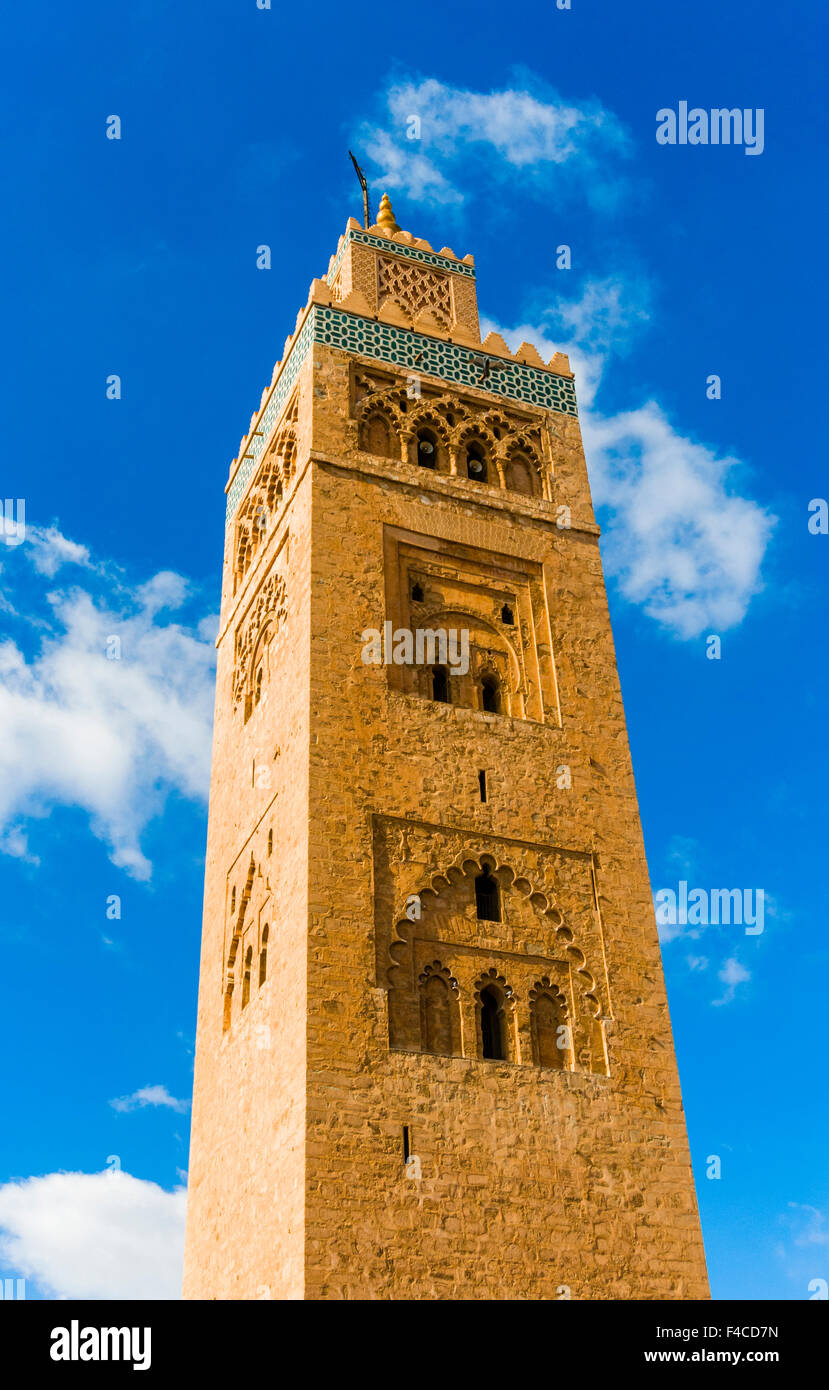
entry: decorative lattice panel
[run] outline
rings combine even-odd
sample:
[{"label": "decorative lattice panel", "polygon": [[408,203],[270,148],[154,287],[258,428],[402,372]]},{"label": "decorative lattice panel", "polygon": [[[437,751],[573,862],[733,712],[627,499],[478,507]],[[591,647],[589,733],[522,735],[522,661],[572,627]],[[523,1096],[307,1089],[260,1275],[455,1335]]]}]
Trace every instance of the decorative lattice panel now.
[{"label": "decorative lattice panel", "polygon": [[440,321],[448,325],[451,320],[451,298],[449,277],[430,270],[407,264],[391,256],[379,257],[378,268],[378,288],[380,305],[388,297],[409,311],[413,317],[425,310],[429,311]]}]

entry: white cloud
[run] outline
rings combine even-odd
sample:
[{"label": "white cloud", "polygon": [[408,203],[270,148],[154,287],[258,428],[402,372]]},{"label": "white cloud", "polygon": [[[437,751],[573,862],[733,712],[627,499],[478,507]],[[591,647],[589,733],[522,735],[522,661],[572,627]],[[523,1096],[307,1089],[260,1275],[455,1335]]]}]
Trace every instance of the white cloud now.
[{"label": "white cloud", "polygon": [[721,968],[718,972],[718,978],[726,987],[722,998],[711,1001],[716,1006],[724,1005],[733,1001],[738,985],[750,981],[751,975],[734,956],[725,960]]},{"label": "white cloud", "polygon": [[789,1201],[788,1208],[798,1214],[786,1221],[793,1233],[793,1242],[796,1246],[829,1245],[829,1229],[824,1212],[814,1206]]},{"label": "white cloud", "polygon": [[[525,323],[509,329],[487,321],[483,329],[499,331],[514,351],[524,339],[535,344],[547,361],[555,349],[567,352],[576,375],[582,430],[593,498],[603,529],[602,552],[606,572],[614,577],[621,594],[676,636],[688,640],[710,630],[720,634],[742,621],[752,597],[762,588],[760,568],[775,520],[755,502],[739,494],[735,480],[741,463],[679,433],[655,401],[612,415],[603,415],[595,406],[611,346],[623,347],[648,314],[640,304],[641,286],[625,292],[619,280],[588,281],[579,301],[558,304],[537,326]],[[573,342],[549,337],[552,322],[574,333]]]},{"label": "white cloud", "polygon": [[[108,845],[113,862],[137,878],[148,879],[152,868],[140,848],[140,834],[172,789],[191,799],[204,800],[208,787],[214,683],[215,649],[208,633],[159,616],[160,611],[179,608],[190,590],[183,577],[164,571],[132,593],[119,576],[101,565],[91,567],[85,586],[42,593],[25,584],[26,636],[38,635],[38,649],[28,657],[12,639],[0,644],[0,845],[6,853],[27,856],[26,823],[57,805],[78,806],[88,813],[93,832]],[[47,550],[29,550],[29,541],[11,551],[3,579],[13,579],[20,556],[30,554],[36,573],[51,577],[62,556],[80,564],[76,551],[89,552],[51,531]]]},{"label": "white cloud", "polygon": [[752,596],[761,589],[760,566],[774,523],[758,504],[734,492],[728,476],[740,466],[734,457],[718,457],[715,452],[676,431],[657,404],[650,401],[638,409],[605,419],[592,412],[581,422],[595,500],[610,516],[604,533],[603,556],[623,595],[681,638],[694,638],[708,629],[720,634],[741,622]]},{"label": "white cloud", "polygon": [[177,1099],[171,1095],[163,1085],[154,1085],[140,1088],[130,1095],[114,1099],[109,1102],[116,1111],[123,1112],[128,1112],[138,1108],[153,1107],[160,1107],[169,1108],[179,1113],[187,1112],[190,1104],[189,1100]]},{"label": "white cloud", "polygon": [[[597,101],[566,102],[552,91],[537,97],[525,86],[480,93],[450,86],[433,79],[395,83],[385,93],[386,113],[383,124],[363,126],[362,145],[369,159],[381,171],[372,183],[393,190],[404,190],[411,201],[447,205],[464,203],[466,195],[452,183],[452,174],[467,175],[469,160],[480,154],[486,159],[487,185],[494,179],[514,178],[520,169],[526,186],[528,180],[545,187],[561,165],[568,165],[568,187],[577,182],[590,201],[606,201],[619,181],[617,167],[600,159],[610,152],[617,158],[628,151],[628,139],[619,121]],[[419,138],[410,138],[413,117],[419,121]]]},{"label": "white cloud", "polygon": [[666,861],[687,877],[696,873],[696,867],[701,855],[701,847],[698,841],[693,838],[679,835],[673,835],[670,841],[666,853]]},{"label": "white cloud", "polygon": [[72,541],[65,537],[54,527],[44,528],[27,526],[25,534],[25,552],[38,572],[47,577],[53,577],[59,568],[65,564],[72,564],[87,568],[90,564],[90,555],[87,547]]},{"label": "white cloud", "polygon": [[183,1187],[170,1191],[124,1172],[107,1172],[94,1174],[61,1172],[0,1185],[0,1255],[4,1268],[12,1274],[34,1280],[47,1296],[69,1299],[180,1299],[186,1198]]},{"label": "white cloud", "polygon": [[559,299],[556,304],[555,321],[566,340],[598,359],[602,367],[610,350],[619,353],[650,319],[650,285],[644,278],[624,279],[618,276],[609,276],[602,279],[589,278],[583,283],[580,298],[571,300]]},{"label": "white cloud", "polygon": [[[720,634],[742,621],[751,599],[761,588],[760,569],[775,519],[739,491],[740,461],[678,431],[657,401],[647,400],[631,410],[605,416],[594,406],[610,352],[618,353],[650,316],[650,285],[640,276],[627,280],[614,276],[587,280],[578,299],[558,301],[537,326],[525,323],[513,328],[483,322],[483,333],[494,327],[514,349],[524,340],[533,342],[547,361],[557,349],[568,352],[576,375],[592,492],[604,528],[603,561],[622,594],[677,637],[690,640],[710,629]],[[520,177],[523,194],[532,184],[549,190],[549,180],[566,164],[567,187],[588,200],[606,204],[619,183],[619,156],[629,152],[629,139],[617,118],[597,102],[566,102],[552,91],[537,95],[525,85],[485,93],[456,88],[432,78],[392,84],[385,93],[384,122],[363,128],[363,148],[380,170],[376,185],[405,191],[412,201],[461,206],[467,188]],[[473,176],[479,157],[481,180]]]},{"label": "white cloud", "polygon": [[463,196],[450,182],[431,159],[396,142],[386,130],[377,129],[370,133],[366,132],[366,146],[368,155],[383,172],[373,179],[373,183],[391,191],[404,190],[411,202],[446,205],[463,203]]}]

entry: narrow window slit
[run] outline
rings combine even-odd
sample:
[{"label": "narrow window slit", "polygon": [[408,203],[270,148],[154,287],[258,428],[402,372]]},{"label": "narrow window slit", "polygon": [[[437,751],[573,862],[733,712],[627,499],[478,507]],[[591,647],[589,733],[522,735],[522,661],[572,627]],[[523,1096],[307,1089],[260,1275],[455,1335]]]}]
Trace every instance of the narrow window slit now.
[{"label": "narrow window slit", "polygon": [[450,703],[448,675],[447,671],[445,667],[434,667],[432,674],[432,684],[433,688],[432,697],[436,702]]},{"label": "narrow window slit", "polygon": [[500,922],[501,918],[499,886],[497,881],[491,874],[489,868],[485,867],[483,871],[475,880],[476,912],[478,920]]},{"label": "narrow window slit", "polygon": [[482,705],[483,710],[487,712],[500,713],[500,706],[498,684],[496,678],[489,676],[483,678],[481,685]]},{"label": "narrow window slit", "polygon": [[488,987],[481,990],[481,1019],[482,1053],[485,1060],[507,1060],[504,1039],[500,1000],[492,988]]}]

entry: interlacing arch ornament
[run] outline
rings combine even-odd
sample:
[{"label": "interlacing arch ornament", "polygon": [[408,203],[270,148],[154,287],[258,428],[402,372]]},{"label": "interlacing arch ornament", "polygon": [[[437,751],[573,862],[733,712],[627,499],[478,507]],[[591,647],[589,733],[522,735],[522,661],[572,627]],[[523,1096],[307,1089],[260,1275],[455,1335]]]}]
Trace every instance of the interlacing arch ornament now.
[{"label": "interlacing arch ornament", "polygon": [[[481,474],[467,471],[467,449],[474,443],[481,452],[486,463],[485,485],[552,501],[552,476],[541,418],[537,423],[510,413],[501,406],[489,406],[448,393],[433,395],[412,393],[411,382],[416,379],[414,368],[407,387],[406,381],[382,382],[361,371],[355,375],[356,400],[353,411],[357,421],[359,447],[372,454],[377,452],[372,446],[372,429],[378,439],[377,422],[382,422],[384,456],[433,468],[440,474],[475,479]],[[435,462],[427,462],[418,450],[418,437],[424,430],[433,433],[437,447]]]},{"label": "interlacing arch ornament", "polygon": [[288,407],[258,470],[251,486],[237,513],[234,553],[234,593],[247,574],[258,552],[270,533],[296,471],[298,442],[297,425],[299,403],[296,394]]},{"label": "interlacing arch ornament", "polygon": [[267,579],[260,590],[251,609],[237,631],[235,642],[235,662],[233,684],[233,708],[244,705],[246,719],[251,714],[256,695],[255,680],[264,653],[287,617],[285,580],[281,574],[274,572]]},{"label": "interlacing arch ornament", "polygon": [[[394,919],[387,971],[391,1018],[393,992],[403,990],[412,941],[417,935],[417,920],[413,920],[406,909],[414,896],[420,901],[421,914],[424,907],[439,907],[440,899],[448,890],[466,884],[474,902],[474,880],[487,868],[499,884],[503,902],[506,890],[521,895],[535,910],[554,934],[555,947],[569,966],[579,1002],[578,1012],[587,1029],[602,1033],[602,1010],[596,978],[588,967],[585,954],[575,940],[573,931],[565,924],[553,894],[547,889],[541,891],[525,876],[484,849],[466,849],[461,851],[446,869],[432,872],[419,887],[409,887],[403,895]],[[576,1053],[575,1039],[571,1039],[571,1054],[580,1068],[591,1069],[590,1037]],[[539,991],[549,990],[550,996],[558,1003],[563,994],[558,986],[545,984],[546,976],[536,986],[530,1002],[539,997]],[[565,997],[564,1006],[567,1010],[561,1021],[575,1027]],[[605,1063],[600,1058],[594,1070],[605,1071]],[[564,1065],[568,1068],[572,1062],[564,1052]],[[603,1052],[603,1044],[596,1052]]]},{"label": "interlacing arch ornament", "polygon": [[237,900],[237,910],[231,922],[231,937],[225,965],[223,994],[224,1000],[223,1031],[227,1031],[231,1026],[232,1003],[234,989],[236,982],[236,963],[240,945],[243,937],[246,912],[252,894],[256,871],[255,858],[251,855],[246,881],[241,893]]}]

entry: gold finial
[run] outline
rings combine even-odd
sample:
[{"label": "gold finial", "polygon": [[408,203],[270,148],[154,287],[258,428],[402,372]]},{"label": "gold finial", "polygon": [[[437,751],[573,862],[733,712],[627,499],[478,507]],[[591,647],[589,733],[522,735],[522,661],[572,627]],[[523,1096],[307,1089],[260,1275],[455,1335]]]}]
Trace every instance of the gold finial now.
[{"label": "gold finial", "polygon": [[386,235],[391,235],[401,230],[395,219],[390,199],[388,193],[383,193],[381,200],[377,220],[377,225],[381,227]]}]

